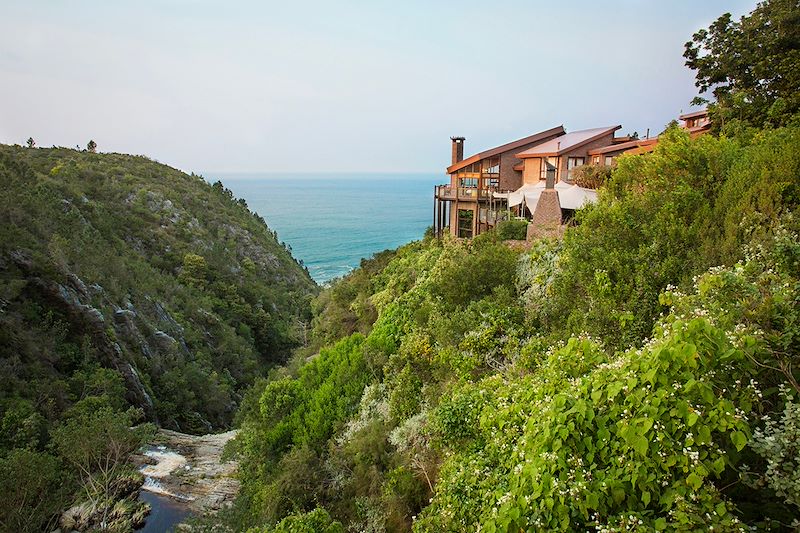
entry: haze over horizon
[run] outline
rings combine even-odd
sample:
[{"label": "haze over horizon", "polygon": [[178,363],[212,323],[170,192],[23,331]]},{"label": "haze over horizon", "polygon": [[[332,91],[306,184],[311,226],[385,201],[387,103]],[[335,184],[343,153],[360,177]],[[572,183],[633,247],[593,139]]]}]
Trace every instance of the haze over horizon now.
[{"label": "haze over horizon", "polygon": [[0,22],[0,77],[0,143],[22,144],[31,135],[39,146],[85,146],[89,139],[96,140],[99,150],[143,154],[190,172],[442,172],[449,160],[449,135],[466,136],[466,155],[560,124],[571,130],[622,123],[622,132],[654,133],[684,110],[696,94],[693,73],[684,66],[683,44],[727,10],[736,18],[755,7],[755,1],[662,2],[619,0],[613,8],[594,2],[555,3],[507,1],[488,4],[478,2],[404,3],[311,2],[304,4],[242,2],[222,7],[206,0],[121,4],[101,2],[3,4]]}]

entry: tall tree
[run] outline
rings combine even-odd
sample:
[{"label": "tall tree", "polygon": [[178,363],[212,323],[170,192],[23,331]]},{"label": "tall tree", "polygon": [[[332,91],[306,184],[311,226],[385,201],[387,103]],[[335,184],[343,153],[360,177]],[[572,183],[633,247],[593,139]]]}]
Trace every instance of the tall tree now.
[{"label": "tall tree", "polygon": [[95,153],[96,151],[97,145],[94,140],[90,140],[87,145],[87,150],[88,152]]},{"label": "tall tree", "polygon": [[35,141],[32,137],[28,137],[30,138],[26,141],[26,144],[28,148],[32,148],[35,147]]},{"label": "tall tree", "polygon": [[[800,0],[768,0],[761,3],[748,15],[735,22],[730,13],[725,13],[707,28],[699,30],[685,46],[686,65],[696,72],[696,84],[701,95],[710,92],[717,101],[709,107],[717,128],[733,118],[754,126],[783,125],[800,111]],[[699,96],[692,102],[697,104],[708,103],[706,99]]]}]

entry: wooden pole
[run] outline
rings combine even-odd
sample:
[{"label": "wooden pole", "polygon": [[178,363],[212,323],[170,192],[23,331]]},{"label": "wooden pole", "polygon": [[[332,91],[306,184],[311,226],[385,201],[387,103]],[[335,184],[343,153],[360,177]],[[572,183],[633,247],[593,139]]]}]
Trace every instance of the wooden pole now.
[{"label": "wooden pole", "polygon": [[434,235],[437,235],[437,218],[438,220],[437,212],[438,202],[439,204],[438,195],[438,186],[434,186],[434,195],[433,218],[433,231]]}]

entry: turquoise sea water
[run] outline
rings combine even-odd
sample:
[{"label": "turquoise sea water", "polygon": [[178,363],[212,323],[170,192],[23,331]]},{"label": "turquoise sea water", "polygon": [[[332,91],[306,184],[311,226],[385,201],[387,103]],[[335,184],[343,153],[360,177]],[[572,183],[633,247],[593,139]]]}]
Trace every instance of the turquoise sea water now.
[{"label": "turquoise sea water", "polygon": [[421,239],[425,230],[433,221],[433,186],[444,181],[444,177],[430,174],[241,174],[210,173],[205,176],[210,181],[221,180],[237,197],[244,198],[250,208],[265,219],[269,227],[277,231],[279,239],[291,245],[293,255],[304,262],[313,278],[320,284],[345,274],[358,265],[361,259],[383,250],[397,247],[413,240]]}]

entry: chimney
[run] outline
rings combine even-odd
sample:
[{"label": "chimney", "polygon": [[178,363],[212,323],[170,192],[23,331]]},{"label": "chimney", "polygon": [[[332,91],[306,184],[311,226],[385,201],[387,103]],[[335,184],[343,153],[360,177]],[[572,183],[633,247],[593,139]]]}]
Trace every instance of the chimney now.
[{"label": "chimney", "polygon": [[455,164],[463,160],[464,146],[465,137],[451,137],[452,145],[452,160],[451,164]]}]

